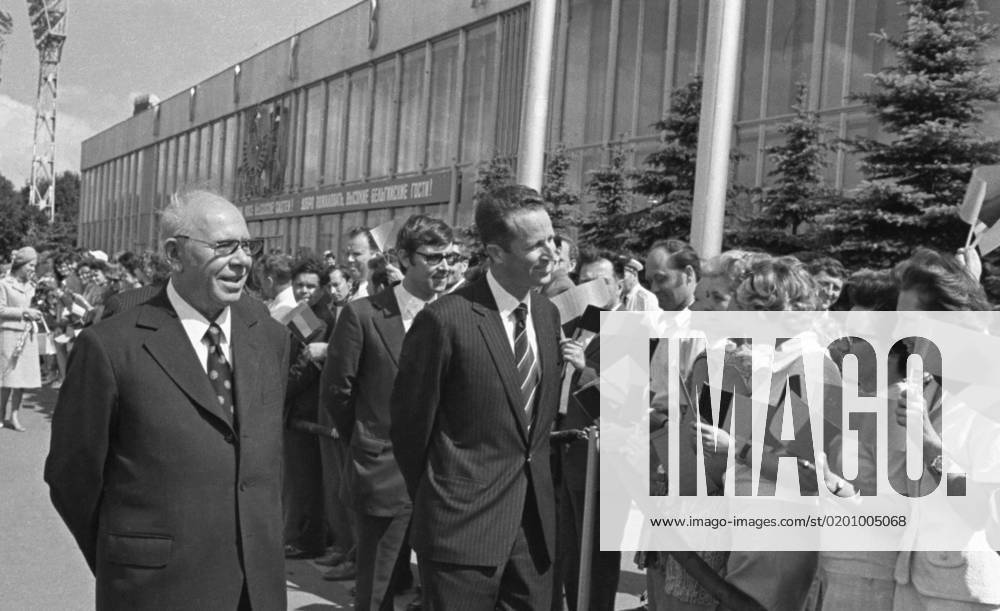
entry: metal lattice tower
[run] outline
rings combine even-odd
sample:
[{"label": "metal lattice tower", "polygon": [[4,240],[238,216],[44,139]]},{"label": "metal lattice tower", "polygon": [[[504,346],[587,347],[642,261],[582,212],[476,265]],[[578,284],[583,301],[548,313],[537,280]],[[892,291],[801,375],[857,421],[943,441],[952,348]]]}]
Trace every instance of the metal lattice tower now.
[{"label": "metal lattice tower", "polygon": [[56,108],[58,68],[66,35],[66,0],[27,0],[36,49],[39,53],[39,73],[37,93],[33,151],[30,181],[30,191],[29,204],[48,209],[50,221],[54,219],[55,205],[55,174],[54,167],[56,136]]},{"label": "metal lattice tower", "polygon": [[6,38],[10,34],[13,24],[12,16],[8,13],[0,10],[0,66],[2,66],[2,61]]}]

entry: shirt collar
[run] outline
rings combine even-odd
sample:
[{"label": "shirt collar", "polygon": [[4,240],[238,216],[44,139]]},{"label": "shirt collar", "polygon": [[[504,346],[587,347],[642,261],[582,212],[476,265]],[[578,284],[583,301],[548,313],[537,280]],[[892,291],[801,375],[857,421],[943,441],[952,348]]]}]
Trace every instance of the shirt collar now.
[{"label": "shirt collar", "polygon": [[[488,284],[496,302],[501,318],[505,319],[509,318],[518,305],[522,302],[515,297],[502,287],[495,277],[491,268],[486,275]],[[531,297],[530,291],[524,302],[526,305],[529,319],[531,315]]]},{"label": "shirt collar", "polygon": [[401,315],[405,317],[409,316],[412,317],[431,301],[423,301],[405,289],[402,282],[398,282],[393,288],[400,310]]},{"label": "shirt collar", "polygon": [[[201,342],[210,325],[210,321],[186,301],[175,289],[172,279],[168,282],[166,290],[168,298],[188,336],[195,342]],[[214,322],[220,327],[222,334],[222,343],[229,343],[231,335],[231,308],[227,305]]]}]

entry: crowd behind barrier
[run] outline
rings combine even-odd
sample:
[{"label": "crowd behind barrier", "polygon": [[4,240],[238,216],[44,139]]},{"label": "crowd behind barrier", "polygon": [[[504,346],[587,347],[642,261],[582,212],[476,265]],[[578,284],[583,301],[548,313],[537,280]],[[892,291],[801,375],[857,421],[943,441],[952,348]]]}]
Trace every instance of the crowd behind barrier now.
[{"label": "crowd behind barrier", "polygon": [[[283,505],[285,557],[315,559],[330,580],[355,580],[359,608],[390,609],[394,595],[414,589],[409,543],[416,548],[424,591],[412,606],[491,609],[508,598],[511,582],[535,591],[511,602],[539,609],[539,591],[553,609],[613,609],[621,556],[584,540],[588,433],[598,428],[596,398],[580,391],[598,383],[600,336],[591,332],[551,338],[541,317],[550,313],[549,299],[585,281],[603,279],[614,298],[600,306],[612,310],[992,310],[979,281],[980,264],[973,248],[953,254],[920,249],[893,269],[848,271],[831,257],[808,260],[733,249],[703,261],[688,244],[675,240],[658,241],[646,253],[604,252],[552,231],[543,206],[522,201],[498,218],[476,218],[483,244],[464,241],[443,221],[419,215],[409,218],[390,246],[377,244],[365,226],[347,233],[344,252],[257,253],[244,291],[267,306],[269,315],[287,327],[290,345],[284,415]],[[1000,609],[1000,558],[991,548],[975,547],[951,552],[638,552],[635,561],[646,573],[645,609],[670,609]],[[81,248],[68,252],[37,252],[28,245],[6,255],[0,274],[0,381],[4,428],[23,432],[18,416],[22,391],[46,385],[58,390],[66,377],[68,359],[81,332],[164,294],[176,264],[162,251],[108,253]],[[489,397],[490,409],[503,410],[505,384],[481,349],[449,335],[448,346],[468,353],[443,355],[441,334],[466,333],[460,301],[492,300],[488,287],[510,277],[526,279],[534,327],[512,317],[506,339],[518,360],[520,386],[530,390],[522,428],[478,430],[496,415],[483,411],[475,423],[450,410],[463,392]],[[652,429],[666,426],[665,353],[651,355]],[[862,478],[853,485],[831,469],[841,448],[835,439],[825,449],[830,459],[816,467],[833,494],[850,497],[871,484]],[[705,374],[704,354],[681,355],[681,369],[693,389]],[[651,492],[663,494],[671,484],[656,453],[650,452]],[[727,349],[726,364],[737,381],[750,382],[736,344]],[[924,390],[929,415],[940,402],[940,381],[930,378]],[[501,565],[474,577],[446,566],[497,564]],[[957,516],[936,516],[917,528],[946,528]],[[454,598],[479,586],[495,593],[492,599]],[[716,452],[719,432],[704,424],[705,449]],[[935,441],[932,427],[925,427],[925,455],[934,456]],[[500,505],[517,501],[509,533]],[[477,476],[519,491],[478,488]],[[453,530],[479,538],[478,556]],[[495,558],[484,541],[515,548]],[[941,478],[939,465],[926,464],[924,478]],[[414,382],[423,374],[442,381],[427,397],[430,381]],[[531,200],[530,189],[495,196]],[[547,414],[565,374],[567,390]],[[408,464],[397,463],[392,453],[399,442]],[[517,450],[517,435],[530,437],[527,449]],[[394,418],[404,418],[411,430],[394,428]],[[528,464],[522,471],[513,466],[527,451]],[[412,386],[392,389],[396,374]],[[581,573],[581,547],[592,559]],[[405,411],[419,402],[427,417]],[[827,354],[837,367],[845,355]],[[538,234],[537,244],[517,241]],[[737,480],[749,468],[736,465]],[[995,489],[984,494],[995,503]]]}]

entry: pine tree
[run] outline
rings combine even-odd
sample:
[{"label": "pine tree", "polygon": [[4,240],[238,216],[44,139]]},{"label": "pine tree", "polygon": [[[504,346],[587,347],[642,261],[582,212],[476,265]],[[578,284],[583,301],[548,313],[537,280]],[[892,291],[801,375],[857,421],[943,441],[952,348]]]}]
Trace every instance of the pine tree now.
[{"label": "pine tree", "polygon": [[655,123],[654,128],[660,132],[660,148],[646,157],[643,168],[633,173],[634,191],[653,202],[651,207],[635,212],[636,229],[642,250],[657,239],[673,237],[687,240],[690,233],[692,199],[694,190],[702,92],[702,80],[697,76],[692,82],[672,94],[668,116]]},{"label": "pine tree", "polygon": [[979,131],[984,104],[1000,101],[1000,84],[987,72],[986,44],[996,38],[997,26],[988,23],[974,0],[903,0],[907,18],[906,31],[897,38],[880,32],[876,38],[895,50],[897,63],[876,73],[872,90],[853,97],[868,104],[870,115],[878,120],[888,136],[886,143],[868,138],[856,138],[849,143],[862,157],[860,167],[866,179],[851,199],[819,220],[824,232],[831,240],[831,249],[848,265],[887,266],[907,255],[916,245],[952,250],[962,245],[967,228],[955,214],[973,167],[1000,161],[1000,141],[987,138]]},{"label": "pine tree", "polygon": [[479,163],[477,167],[477,175],[475,183],[475,197],[499,187],[514,183],[514,171],[511,164],[511,159],[495,155],[488,160]]},{"label": "pine tree", "polygon": [[580,203],[580,195],[569,188],[568,181],[568,174],[570,166],[569,158],[563,145],[559,145],[547,156],[544,183],[542,190],[542,196],[548,207],[548,211],[555,231],[575,237],[578,231],[581,214],[579,207]]},{"label": "pine tree", "polygon": [[620,145],[610,150],[610,163],[589,172],[586,190],[587,194],[595,205],[594,210],[583,223],[581,229],[581,238],[583,242],[595,248],[619,253],[623,251],[639,251],[642,245],[635,232],[628,181],[629,172],[626,167],[626,152]]},{"label": "pine tree", "polygon": [[774,168],[769,172],[770,184],[757,192],[756,202],[758,210],[741,223],[733,240],[742,247],[757,247],[773,254],[787,254],[815,248],[816,238],[810,226],[804,225],[829,206],[836,196],[833,189],[826,183],[824,173],[835,146],[824,139],[830,130],[821,124],[818,114],[807,109],[807,86],[803,83],[799,83],[793,117],[778,126],[777,131],[786,139],[783,143],[765,149]]}]

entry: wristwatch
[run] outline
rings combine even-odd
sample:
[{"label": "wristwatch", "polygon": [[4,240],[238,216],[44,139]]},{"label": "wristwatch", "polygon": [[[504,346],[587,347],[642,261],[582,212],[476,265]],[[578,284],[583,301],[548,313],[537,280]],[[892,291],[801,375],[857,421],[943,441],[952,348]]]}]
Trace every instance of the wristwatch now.
[{"label": "wristwatch", "polygon": [[939,478],[941,478],[943,473],[943,458],[942,454],[937,454],[927,466],[929,470]]},{"label": "wristwatch", "polygon": [[737,454],[736,459],[741,463],[749,465],[750,463],[749,454],[752,448],[751,442],[746,442]]}]

